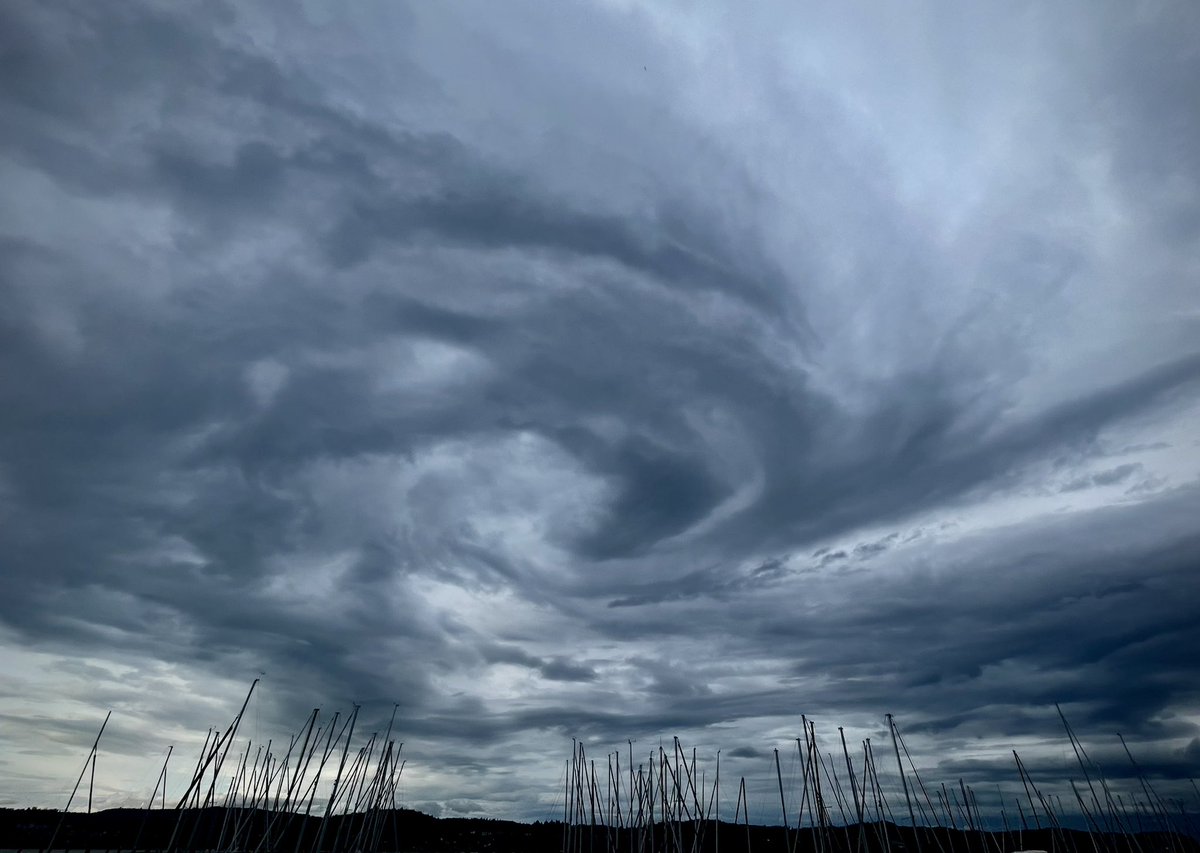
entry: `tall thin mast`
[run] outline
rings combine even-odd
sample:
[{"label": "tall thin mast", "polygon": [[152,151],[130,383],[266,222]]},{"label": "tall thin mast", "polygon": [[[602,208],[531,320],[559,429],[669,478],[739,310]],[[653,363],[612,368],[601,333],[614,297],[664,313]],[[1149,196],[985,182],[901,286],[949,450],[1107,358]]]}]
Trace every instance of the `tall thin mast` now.
[{"label": "tall thin mast", "polygon": [[100,728],[79,776],[56,827],[50,838],[46,848],[47,852],[52,850],[56,839],[84,776],[90,764],[94,769],[94,758],[101,737],[112,714],[111,709],[107,714]]}]

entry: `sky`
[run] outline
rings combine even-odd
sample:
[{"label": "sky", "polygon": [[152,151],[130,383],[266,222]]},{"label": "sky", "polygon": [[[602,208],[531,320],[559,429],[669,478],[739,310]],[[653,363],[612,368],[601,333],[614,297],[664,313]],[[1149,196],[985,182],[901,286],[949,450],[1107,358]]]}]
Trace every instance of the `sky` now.
[{"label": "sky", "polygon": [[748,781],[756,815],[774,819],[773,748],[787,756],[806,714],[823,738],[886,739],[884,714],[893,713],[927,779],[1014,785],[1013,747],[1047,785],[1073,771],[1055,702],[1114,781],[1130,776],[1116,731],[1166,790],[1200,771],[1200,93],[1200,6],[1190,2],[750,4],[643,2],[75,2],[0,6],[0,805],[62,805],[105,712],[114,711],[97,759],[98,805],[143,803],[169,744],[191,757],[261,676],[242,734],[257,740],[298,731],[309,712],[362,707],[362,727],[382,728],[395,704],[404,753],[403,802],[431,813],[551,818],[572,737],[596,755],[680,740]]}]

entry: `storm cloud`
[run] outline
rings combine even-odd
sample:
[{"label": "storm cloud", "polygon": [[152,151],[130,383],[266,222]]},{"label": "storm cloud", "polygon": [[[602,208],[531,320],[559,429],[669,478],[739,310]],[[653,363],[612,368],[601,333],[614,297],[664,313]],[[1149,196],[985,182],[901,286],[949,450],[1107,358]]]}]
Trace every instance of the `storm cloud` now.
[{"label": "storm cloud", "polygon": [[255,731],[295,730],[315,705],[385,721],[394,705],[407,756],[406,796],[428,811],[546,818],[572,736],[601,751],[680,737],[765,780],[771,749],[796,737],[801,714],[859,737],[878,735],[890,711],[933,776],[1007,779],[1011,743],[1046,777],[1066,774],[1055,702],[1102,756],[1118,730],[1165,781],[1194,774],[1200,728],[1200,290],[1198,12],[1188,3],[942,6],[824,11],[774,3],[722,12],[667,3],[339,4],[8,3],[0,16],[0,659],[0,804],[57,805],[104,711],[115,709],[102,803],[144,799],[167,743],[197,747],[262,672]]}]

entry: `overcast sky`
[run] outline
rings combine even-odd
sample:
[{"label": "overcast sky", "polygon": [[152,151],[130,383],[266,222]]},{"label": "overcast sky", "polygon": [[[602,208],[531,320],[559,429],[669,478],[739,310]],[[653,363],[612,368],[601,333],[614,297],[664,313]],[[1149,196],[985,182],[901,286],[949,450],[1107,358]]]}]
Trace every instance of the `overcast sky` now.
[{"label": "overcast sky", "polygon": [[932,779],[1011,780],[1012,745],[1048,780],[1068,769],[1054,701],[1101,757],[1122,732],[1156,774],[1179,778],[1200,771],[1200,58],[1200,6],[1190,2],[836,4],[546,3],[98,3],[83,1],[0,5],[0,804],[61,806],[105,712],[114,709],[96,773],[100,804],[142,801],[169,743],[192,759],[210,725],[228,723],[253,677],[266,673],[248,717],[248,736],[286,736],[310,711],[363,705],[364,725],[380,725],[397,702],[407,804],[433,812],[550,817],[573,735],[598,756],[633,739],[640,753],[675,735],[743,775],[773,818],[771,748],[788,746],[807,713],[824,736],[883,737],[883,714],[893,712]]}]

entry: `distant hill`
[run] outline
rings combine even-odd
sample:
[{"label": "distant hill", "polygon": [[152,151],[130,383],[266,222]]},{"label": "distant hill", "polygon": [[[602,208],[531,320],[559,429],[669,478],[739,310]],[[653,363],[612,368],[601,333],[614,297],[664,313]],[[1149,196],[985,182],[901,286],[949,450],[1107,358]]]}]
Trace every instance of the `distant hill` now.
[{"label": "distant hill", "polygon": [[749,826],[710,821],[657,824],[651,830],[639,831],[601,826],[565,826],[560,822],[525,823],[477,818],[437,818],[408,809],[384,810],[333,817],[322,827],[321,818],[281,811],[213,808],[176,810],[111,809],[89,815],[42,809],[0,809],[0,849],[43,850],[53,835],[55,849],[146,851],[258,851],[262,853],[312,853],[319,838],[322,851],[378,851],[382,853],[617,853],[665,851],[740,853],[782,851],[797,853],[1014,853],[1019,850],[1041,850],[1053,853],[1200,853],[1200,844],[1195,839],[1162,833],[1103,835],[1068,829],[997,833],[942,829],[914,829],[888,823],[789,831],[780,826]]}]

